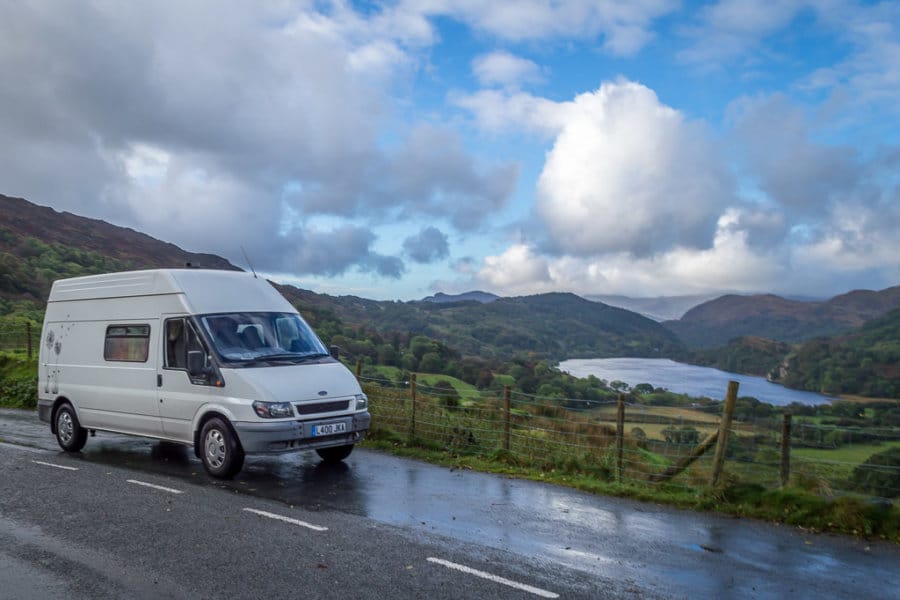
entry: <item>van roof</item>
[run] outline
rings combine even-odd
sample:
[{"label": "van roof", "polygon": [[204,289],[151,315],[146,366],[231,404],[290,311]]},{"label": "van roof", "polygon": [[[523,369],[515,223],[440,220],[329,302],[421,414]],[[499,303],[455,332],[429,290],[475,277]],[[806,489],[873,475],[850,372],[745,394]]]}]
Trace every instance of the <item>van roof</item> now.
[{"label": "van roof", "polygon": [[53,283],[48,302],[78,301],[176,294],[182,294],[189,311],[196,314],[244,311],[272,311],[297,312],[292,305],[263,278],[241,271],[208,270],[204,269],[156,269],[102,274],[58,280]]}]

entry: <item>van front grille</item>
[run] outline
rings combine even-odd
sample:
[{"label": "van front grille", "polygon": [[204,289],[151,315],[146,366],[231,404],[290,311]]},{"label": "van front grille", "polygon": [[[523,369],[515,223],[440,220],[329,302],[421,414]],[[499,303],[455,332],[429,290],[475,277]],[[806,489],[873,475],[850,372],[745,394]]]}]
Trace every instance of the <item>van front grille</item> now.
[{"label": "van front grille", "polygon": [[303,403],[295,405],[299,415],[306,415],[342,411],[347,410],[351,400],[338,400],[340,401],[335,401],[320,403],[313,403],[309,404]]}]

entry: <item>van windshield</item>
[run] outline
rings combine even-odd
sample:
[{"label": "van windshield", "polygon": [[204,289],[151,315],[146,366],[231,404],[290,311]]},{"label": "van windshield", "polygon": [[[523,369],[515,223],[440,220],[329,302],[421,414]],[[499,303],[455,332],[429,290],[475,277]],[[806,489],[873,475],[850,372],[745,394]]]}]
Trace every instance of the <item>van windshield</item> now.
[{"label": "van windshield", "polygon": [[326,348],[313,331],[298,314],[267,312],[241,312],[204,315],[200,316],[199,320],[218,354],[226,362],[277,362],[281,361],[294,362],[328,356]]}]

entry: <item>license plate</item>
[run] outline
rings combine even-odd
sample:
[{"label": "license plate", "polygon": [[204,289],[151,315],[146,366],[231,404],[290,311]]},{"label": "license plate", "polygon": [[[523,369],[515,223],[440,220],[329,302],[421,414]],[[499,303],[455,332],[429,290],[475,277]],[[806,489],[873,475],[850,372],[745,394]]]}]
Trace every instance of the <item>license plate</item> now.
[{"label": "license plate", "polygon": [[347,423],[343,422],[338,422],[336,423],[331,423],[327,424],[315,425],[312,428],[312,437],[333,435],[346,432],[347,428]]}]

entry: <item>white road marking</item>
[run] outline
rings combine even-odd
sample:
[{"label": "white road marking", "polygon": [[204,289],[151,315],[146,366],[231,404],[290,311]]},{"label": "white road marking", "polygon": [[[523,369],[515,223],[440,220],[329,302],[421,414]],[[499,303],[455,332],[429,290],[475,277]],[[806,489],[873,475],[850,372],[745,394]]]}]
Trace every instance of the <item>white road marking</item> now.
[{"label": "white road marking", "polygon": [[437,558],[429,557],[427,561],[434,563],[472,575],[525,591],[538,596],[546,598],[559,598],[559,594],[517,582],[463,565]]},{"label": "white road marking", "polygon": [[143,486],[162,491],[175,494],[182,494],[183,492],[179,490],[149,483],[131,479],[126,482],[138,485]]},{"label": "white road marking", "polygon": [[59,465],[42,461],[32,460],[33,463],[60,469],[74,471],[78,471],[79,468],[67,466]]},{"label": "white road marking", "polygon": [[304,527],[317,531],[328,531],[327,527],[315,525],[310,523],[295,519],[272,513],[251,508],[245,508],[242,510],[269,518]]}]

